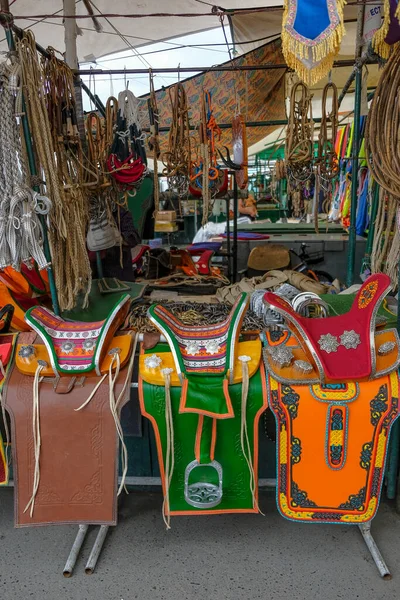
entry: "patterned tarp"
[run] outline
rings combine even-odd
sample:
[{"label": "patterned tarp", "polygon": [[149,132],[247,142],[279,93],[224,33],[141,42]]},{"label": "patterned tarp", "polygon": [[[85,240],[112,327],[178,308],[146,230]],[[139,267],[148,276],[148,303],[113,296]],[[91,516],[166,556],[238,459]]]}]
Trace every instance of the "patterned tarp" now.
[{"label": "patterned tarp", "polygon": [[[284,77],[285,69],[273,69],[271,70],[210,72],[195,76],[182,82],[186,91],[189,108],[190,124],[197,127],[200,119],[201,95],[205,90],[211,92],[214,113],[217,123],[230,124],[235,114],[236,108],[236,96],[240,97],[240,111],[246,121],[259,121],[281,119],[285,119],[284,84]],[[276,40],[233,60],[234,65],[259,65],[267,63],[284,64],[280,40]],[[171,109],[168,88],[156,91],[160,127],[165,127],[171,125]],[[247,127],[248,147],[268,135],[275,127]],[[222,131],[221,145],[231,146],[231,129]],[[162,150],[164,150],[168,139],[168,133],[161,133],[160,137]],[[148,117],[143,113],[145,127],[149,126]],[[196,132],[192,132],[193,137],[196,138]]]}]

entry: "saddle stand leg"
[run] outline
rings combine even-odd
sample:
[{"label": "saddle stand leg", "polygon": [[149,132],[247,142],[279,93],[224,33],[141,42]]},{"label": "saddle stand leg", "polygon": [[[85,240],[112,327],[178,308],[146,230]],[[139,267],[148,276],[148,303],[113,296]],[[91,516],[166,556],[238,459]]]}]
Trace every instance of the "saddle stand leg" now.
[{"label": "saddle stand leg", "polygon": [[369,522],[358,525],[360,531],[382,578],[386,580],[391,580],[392,576],[386,564],[374,539],[371,533],[371,523]]},{"label": "saddle stand leg", "polygon": [[93,574],[105,540],[110,526],[105,525],[101,525],[85,568],[85,574],[89,575]]},{"label": "saddle stand leg", "polygon": [[88,530],[88,525],[79,525],[79,529],[67,560],[63,571],[63,575],[68,578],[71,577],[77,560],[82,546]]}]

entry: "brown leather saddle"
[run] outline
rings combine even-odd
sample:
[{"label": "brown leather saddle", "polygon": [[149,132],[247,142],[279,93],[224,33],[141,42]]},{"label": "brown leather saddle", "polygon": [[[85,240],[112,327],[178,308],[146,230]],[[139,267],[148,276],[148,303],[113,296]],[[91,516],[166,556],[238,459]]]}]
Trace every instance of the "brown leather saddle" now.
[{"label": "brown leather saddle", "polygon": [[5,387],[4,404],[11,415],[15,481],[15,516],[16,526],[65,523],[115,524],[118,465],[118,437],[121,441],[122,463],[126,472],[127,454],[119,418],[120,410],[129,398],[131,376],[133,364],[132,333],[116,333],[127,317],[131,299],[126,295],[121,297],[105,320],[92,323],[65,321],[44,307],[36,307],[26,313],[26,321],[35,331],[19,335],[15,365]]}]

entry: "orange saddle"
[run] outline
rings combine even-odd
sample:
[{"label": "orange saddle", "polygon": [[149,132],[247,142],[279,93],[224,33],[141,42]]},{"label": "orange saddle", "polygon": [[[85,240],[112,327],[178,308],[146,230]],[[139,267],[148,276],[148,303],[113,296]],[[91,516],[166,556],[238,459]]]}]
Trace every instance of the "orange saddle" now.
[{"label": "orange saddle", "polygon": [[386,275],[378,274],[372,276],[362,285],[349,312],[342,316],[319,318],[305,318],[296,313],[289,304],[273,293],[265,293],[265,302],[284,317],[287,329],[283,331],[267,331],[265,336],[264,359],[268,376],[269,404],[277,423],[277,503],[282,515],[294,521],[357,524],[369,521],[375,516],[379,503],[391,427],[399,414],[398,390],[399,384],[398,368],[400,360],[399,340],[396,329],[376,331],[375,322],[379,304],[390,288],[390,280]]}]

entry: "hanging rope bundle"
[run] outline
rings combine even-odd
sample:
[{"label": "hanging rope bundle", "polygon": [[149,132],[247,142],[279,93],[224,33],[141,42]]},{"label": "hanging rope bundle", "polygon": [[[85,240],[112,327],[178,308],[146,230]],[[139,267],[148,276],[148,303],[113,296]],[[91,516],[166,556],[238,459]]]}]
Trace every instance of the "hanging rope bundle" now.
[{"label": "hanging rope bundle", "polygon": [[53,264],[61,311],[71,309],[75,306],[78,294],[85,293],[84,304],[86,306],[91,284],[91,270],[86,248],[85,238],[88,220],[88,203],[85,183],[87,176],[83,164],[83,154],[76,124],[74,88],[72,72],[66,64],[56,59],[52,50],[48,50],[50,57],[39,63],[33,34],[28,30],[16,44],[21,67],[21,73],[32,137],[35,143],[37,171],[42,174],[44,181],[40,182],[41,188],[51,200],[52,208],[50,212],[49,235],[53,259]]},{"label": "hanging rope bundle", "polygon": [[[303,183],[311,177],[313,169],[313,145],[314,125],[312,117],[312,97],[306,85],[299,81],[293,85],[290,98],[290,109],[286,135],[285,156],[286,169],[289,182],[295,187],[298,183]],[[298,90],[301,94],[297,96]]]},{"label": "hanging rope bundle", "polygon": [[[318,167],[321,178],[325,180],[332,180],[338,175],[339,169],[339,165],[337,155],[335,149],[335,145],[338,127],[338,93],[336,85],[330,81],[324,87],[322,95],[322,115],[318,140],[317,156],[315,162]],[[328,113],[327,104],[328,96],[330,89],[332,92],[332,104],[331,109]]]},{"label": "hanging rope bundle", "polygon": [[181,197],[187,195],[191,161],[191,146],[190,135],[189,112],[185,88],[182,84],[178,83],[168,89],[171,106],[172,119],[169,132],[168,149],[162,156],[162,161],[165,167],[162,174],[167,177],[170,190],[174,191]]},{"label": "hanging rope bundle", "polygon": [[[202,224],[206,225],[212,206],[212,200],[219,192],[226,191],[228,183],[227,172],[221,169],[217,162],[216,142],[220,140],[221,136],[221,131],[216,121],[213,111],[210,92],[205,92],[202,97],[201,108],[201,115],[199,129],[199,138],[198,157],[192,166],[192,172],[190,178],[191,183],[190,188],[193,195],[199,195],[199,190],[203,199],[203,215]],[[230,160],[229,153],[228,154],[228,160]]]},{"label": "hanging rope bundle", "polygon": [[158,174],[158,159],[160,155],[159,126],[159,115],[156,96],[154,86],[154,78],[152,73],[150,70],[150,95],[148,101],[148,106],[150,126],[150,135],[147,140],[150,149],[153,153],[153,172],[154,184],[153,188],[155,209],[154,214],[156,220],[160,208],[159,206],[160,196]]},{"label": "hanging rope bundle", "polygon": [[114,140],[107,161],[107,165],[109,172],[119,187],[125,190],[129,190],[139,187],[143,179],[147,172],[147,164],[144,146],[145,135],[142,131],[141,122],[139,111],[139,101],[129,89],[126,89],[118,95],[118,109]]},{"label": "hanging rope bundle", "polygon": [[39,213],[45,214],[50,209],[50,203],[47,198],[38,198],[38,194],[32,190],[28,177],[25,156],[22,152],[22,142],[17,119],[21,110],[20,76],[21,70],[15,56],[12,64],[5,62],[0,65],[0,162],[1,166],[0,175],[0,269],[11,266],[19,272],[22,262],[31,268],[32,258],[41,270],[49,266],[43,252],[43,232],[39,219]]},{"label": "hanging rope bundle", "polygon": [[365,142],[366,155],[375,180],[389,193],[400,199],[400,124],[399,120],[400,110],[400,44],[395,46],[392,54],[382,71],[366,121]]},{"label": "hanging rope bundle", "polygon": [[386,193],[384,189],[380,188],[379,197],[378,211],[375,224],[375,232],[371,256],[371,272],[376,273],[383,272],[390,276],[394,290],[398,287],[398,267],[400,252],[400,248],[399,223],[396,223],[399,214],[398,205],[398,199]]}]

